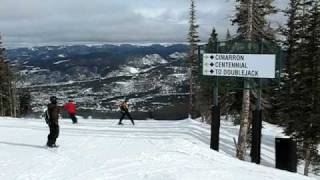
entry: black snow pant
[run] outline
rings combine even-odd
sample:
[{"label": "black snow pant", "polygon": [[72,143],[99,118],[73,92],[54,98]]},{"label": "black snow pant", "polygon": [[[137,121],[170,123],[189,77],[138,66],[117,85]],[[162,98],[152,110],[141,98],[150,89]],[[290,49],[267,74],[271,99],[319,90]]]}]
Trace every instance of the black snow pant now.
[{"label": "black snow pant", "polygon": [[50,124],[49,126],[50,132],[48,136],[48,138],[47,145],[50,146],[56,143],[56,139],[58,138],[59,134],[59,125],[55,124]]},{"label": "black snow pant", "polygon": [[77,123],[77,119],[75,115],[76,114],[70,113],[69,112],[69,117],[70,117],[73,123]]},{"label": "black snow pant", "polygon": [[119,124],[123,123],[122,122],[122,121],[126,115],[127,115],[127,116],[131,121],[134,126],[134,121],[129,112],[127,111],[122,111],[122,113],[121,111],[122,115],[120,119]]}]

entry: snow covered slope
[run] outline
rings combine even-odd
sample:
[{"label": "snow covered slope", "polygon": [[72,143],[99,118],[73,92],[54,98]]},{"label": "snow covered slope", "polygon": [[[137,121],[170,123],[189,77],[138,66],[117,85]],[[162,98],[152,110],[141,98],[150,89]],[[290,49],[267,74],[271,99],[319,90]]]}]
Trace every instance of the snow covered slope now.
[{"label": "snow covered slope", "polygon": [[87,180],[98,179],[139,180],[143,179],[152,180],[243,180],[302,180],[311,179],[300,175],[240,161],[231,157],[226,150],[234,151],[228,141],[234,135],[228,133],[228,125],[223,125],[221,138],[222,142],[221,147],[226,154],[210,150],[208,144],[208,126],[192,120],[174,121],[137,121],[134,127],[126,121],[124,126],[116,126],[117,120],[88,120],[80,119],[80,123],[76,125],[71,124],[70,120],[62,120],[60,124],[61,133],[57,143],[61,146],[56,149],[49,149],[44,146],[48,130],[43,120],[37,119],[22,119],[0,118],[0,179],[8,180],[13,179],[49,180],[53,179],[64,180]]}]

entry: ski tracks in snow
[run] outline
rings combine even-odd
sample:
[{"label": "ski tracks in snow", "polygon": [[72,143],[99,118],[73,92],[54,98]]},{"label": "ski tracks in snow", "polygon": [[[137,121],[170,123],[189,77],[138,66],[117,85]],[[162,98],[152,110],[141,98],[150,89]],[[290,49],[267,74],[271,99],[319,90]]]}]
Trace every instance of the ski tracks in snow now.
[{"label": "ski tracks in snow", "polygon": [[[100,179],[138,180],[145,179],[151,180],[202,179],[237,179],[242,172],[235,172],[235,174],[227,174],[232,170],[237,171],[238,166],[227,165],[231,167],[220,167],[221,164],[225,164],[230,161],[238,163],[238,161],[209,150],[210,134],[210,127],[194,120],[170,121],[136,121],[136,125],[132,126],[129,121],[124,121],[124,126],[117,125],[118,120],[89,120],[79,119],[79,124],[71,124],[70,120],[63,119],[60,123],[60,135],[57,142],[60,146],[54,149],[44,148],[48,132],[48,128],[44,121],[35,119],[8,119],[0,121],[0,168],[6,170],[0,172],[0,179],[30,179],[34,180],[41,179],[77,180]],[[239,128],[226,124],[221,124],[220,145],[221,151],[233,157],[235,151],[232,138],[236,136]],[[273,167],[274,161],[274,151],[272,147],[273,136],[270,132],[263,136],[262,155],[263,163]],[[241,164],[245,170],[251,168],[251,164]],[[267,174],[264,179],[268,179]]]}]

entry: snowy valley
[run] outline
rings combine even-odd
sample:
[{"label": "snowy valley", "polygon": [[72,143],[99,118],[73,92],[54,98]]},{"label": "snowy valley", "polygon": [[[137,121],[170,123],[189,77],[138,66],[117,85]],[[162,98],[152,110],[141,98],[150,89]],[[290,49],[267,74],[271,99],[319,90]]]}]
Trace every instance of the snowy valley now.
[{"label": "snowy valley", "polygon": [[126,97],[130,99],[131,110],[136,118],[141,119],[153,118],[156,119],[182,119],[187,117],[186,109],[187,93],[187,75],[186,56],[187,46],[182,44],[162,45],[158,44],[146,46],[141,46],[124,44],[122,45],[98,45],[92,46],[84,45],[62,46],[50,46],[27,48],[12,49],[7,51],[7,56],[11,64],[19,74],[17,83],[23,91],[27,90],[31,92],[32,100],[32,110],[31,114],[38,116],[43,110],[48,102],[48,98],[53,95],[57,96],[61,103],[67,101],[69,97],[73,98],[77,104],[79,115],[86,117],[105,118],[113,118],[118,116],[118,103]]}]

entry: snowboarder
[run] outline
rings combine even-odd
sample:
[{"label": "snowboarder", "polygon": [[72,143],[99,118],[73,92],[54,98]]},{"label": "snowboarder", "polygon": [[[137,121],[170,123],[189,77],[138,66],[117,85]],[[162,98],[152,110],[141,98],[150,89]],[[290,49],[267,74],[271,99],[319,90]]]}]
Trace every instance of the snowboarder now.
[{"label": "snowboarder", "polygon": [[50,99],[50,101],[51,103],[47,105],[47,112],[48,124],[50,131],[49,135],[48,136],[47,146],[50,147],[57,147],[56,142],[57,137],[58,139],[59,133],[59,126],[58,122],[60,110],[60,108],[57,104],[57,99],[55,96],[51,96]]},{"label": "snowboarder", "polygon": [[128,101],[127,97],[124,101],[119,104],[119,105],[121,112],[122,115],[120,119],[118,124],[120,125],[124,125],[122,123],[123,118],[127,115],[130,119],[133,125],[135,124],[134,121],[131,116],[128,109]]},{"label": "snowboarder", "polygon": [[71,99],[70,98],[69,102],[64,104],[64,110],[65,108],[68,112],[69,116],[71,119],[73,123],[73,124],[77,123],[77,119],[75,115],[76,113],[76,108],[73,100]]}]

